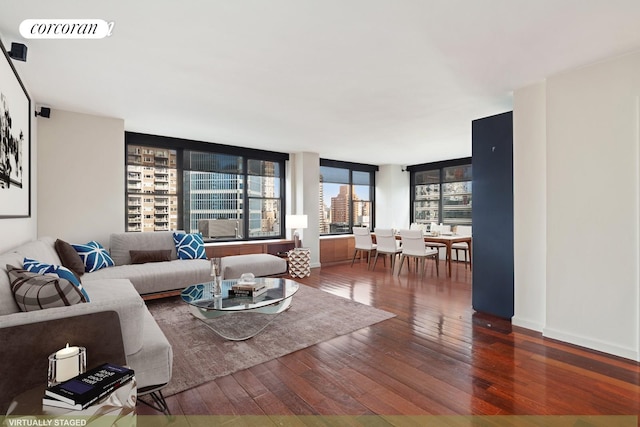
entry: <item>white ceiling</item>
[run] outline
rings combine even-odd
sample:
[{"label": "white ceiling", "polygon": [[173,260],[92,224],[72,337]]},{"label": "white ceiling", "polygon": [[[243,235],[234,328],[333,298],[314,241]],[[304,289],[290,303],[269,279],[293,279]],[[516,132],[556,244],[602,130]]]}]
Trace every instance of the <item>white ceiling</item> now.
[{"label": "white ceiling", "polygon": [[[640,0],[187,0],[179,1],[159,0],[2,0],[0,7],[0,36],[7,47],[15,41],[28,45],[27,63],[13,62],[37,105],[125,119],[125,130],[286,152],[311,151],[325,158],[375,164],[415,164],[471,155],[471,120],[511,110],[513,91],[555,73],[640,49]],[[101,40],[26,40],[19,35],[19,23],[29,18],[97,18],[116,22],[112,36]]]}]

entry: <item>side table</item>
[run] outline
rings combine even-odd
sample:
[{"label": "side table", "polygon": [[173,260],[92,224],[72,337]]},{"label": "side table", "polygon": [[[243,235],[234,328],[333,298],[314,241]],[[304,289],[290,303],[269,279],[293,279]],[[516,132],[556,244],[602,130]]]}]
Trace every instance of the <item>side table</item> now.
[{"label": "side table", "polygon": [[289,275],[294,278],[301,278],[310,276],[310,248],[297,248],[289,251]]},{"label": "side table", "polygon": [[12,418],[30,418],[41,415],[51,417],[62,417],[59,422],[50,425],[73,425],[64,423],[64,417],[82,417],[86,420],[92,420],[100,416],[109,416],[108,421],[105,425],[129,426],[136,426],[135,410],[137,399],[137,386],[135,376],[133,379],[99,401],[83,410],[76,411],[42,404],[45,387],[44,385],[33,388],[15,397],[8,410],[6,416]]}]

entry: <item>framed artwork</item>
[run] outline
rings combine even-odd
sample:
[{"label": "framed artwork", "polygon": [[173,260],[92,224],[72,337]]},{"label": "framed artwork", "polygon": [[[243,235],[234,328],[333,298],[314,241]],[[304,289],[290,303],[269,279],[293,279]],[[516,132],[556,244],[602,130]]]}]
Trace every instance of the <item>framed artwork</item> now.
[{"label": "framed artwork", "polygon": [[0,58],[0,218],[25,218],[31,216],[31,151],[31,137],[30,133],[31,119],[31,102],[27,92],[1,40],[0,47],[2,51],[2,58]]}]

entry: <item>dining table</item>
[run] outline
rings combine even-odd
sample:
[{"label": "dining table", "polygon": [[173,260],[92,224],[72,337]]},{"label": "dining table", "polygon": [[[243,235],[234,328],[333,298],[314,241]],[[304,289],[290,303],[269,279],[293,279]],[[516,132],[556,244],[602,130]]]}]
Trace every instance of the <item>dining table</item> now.
[{"label": "dining table", "polygon": [[[447,234],[443,234],[433,235],[425,232],[424,237],[425,243],[440,243],[445,245],[446,251],[446,260],[448,276],[451,277],[452,273],[452,262],[451,264],[452,257],[451,253],[453,243],[467,243],[469,252],[470,265],[471,267],[472,251],[472,236],[467,235]],[[395,235],[397,240],[402,240],[399,233]],[[371,236],[375,236],[373,232]]]},{"label": "dining table", "polygon": [[450,278],[452,274],[452,253],[451,255],[452,248],[453,243],[467,243],[468,247],[470,264],[471,267],[472,251],[472,236],[467,235],[447,234],[441,234],[437,235],[425,234],[424,237],[425,243],[441,243],[446,245],[446,259],[448,275]]},{"label": "dining table", "polygon": [[[448,234],[449,233],[435,235],[428,233],[423,233],[425,243],[441,243],[445,245],[446,251],[446,260],[448,277],[451,277],[452,273],[452,262],[451,264],[452,257],[451,253],[453,243],[468,243],[469,259],[470,266],[472,266],[472,236],[468,235],[459,235],[454,233]],[[395,233],[396,240],[401,240],[400,234]],[[375,243],[375,233],[371,233],[373,242]]]}]

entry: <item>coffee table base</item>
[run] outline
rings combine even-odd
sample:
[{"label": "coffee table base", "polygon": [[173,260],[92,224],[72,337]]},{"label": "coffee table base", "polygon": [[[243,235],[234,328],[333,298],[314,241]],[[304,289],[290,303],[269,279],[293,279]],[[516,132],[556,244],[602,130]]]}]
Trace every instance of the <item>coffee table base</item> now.
[{"label": "coffee table base", "polygon": [[[278,303],[252,310],[227,311],[209,310],[193,306],[189,306],[192,314],[208,328],[223,338],[232,341],[243,341],[252,338],[261,332],[271,324],[277,318],[279,314],[290,308],[292,299],[288,298]],[[236,316],[245,319],[248,317],[253,317],[255,321],[251,326],[250,330],[238,327],[240,322],[233,321]]]}]

